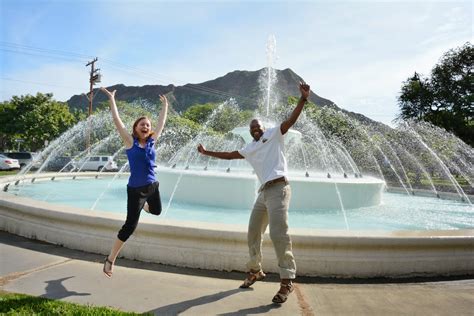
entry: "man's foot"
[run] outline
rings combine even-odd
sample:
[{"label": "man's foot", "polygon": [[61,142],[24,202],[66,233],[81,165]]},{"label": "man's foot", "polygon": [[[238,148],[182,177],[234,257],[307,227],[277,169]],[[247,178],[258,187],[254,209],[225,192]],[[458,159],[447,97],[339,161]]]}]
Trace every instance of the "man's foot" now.
[{"label": "man's foot", "polygon": [[280,284],[280,288],[279,290],[274,297],[273,296],[272,302],[276,304],[281,304],[287,301],[289,294],[294,291],[294,286],[291,281],[288,283],[281,282]]},{"label": "man's foot", "polygon": [[264,279],[266,275],[265,274],[262,270],[260,270],[256,272],[252,271],[249,271],[246,278],[242,284],[241,283],[240,288],[248,288],[256,282]]},{"label": "man's foot", "polygon": [[111,278],[113,273],[113,268],[114,262],[110,261],[108,257],[106,257],[104,261],[103,272],[108,278]]}]

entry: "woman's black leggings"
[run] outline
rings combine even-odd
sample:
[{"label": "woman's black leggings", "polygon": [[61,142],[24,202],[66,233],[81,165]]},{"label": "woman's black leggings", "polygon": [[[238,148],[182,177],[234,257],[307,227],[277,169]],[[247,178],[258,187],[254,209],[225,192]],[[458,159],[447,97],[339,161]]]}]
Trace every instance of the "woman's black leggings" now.
[{"label": "woman's black leggings", "polygon": [[118,234],[118,239],[124,242],[129,238],[136,229],[141,211],[145,203],[148,202],[150,214],[161,215],[162,207],[159,189],[159,182],[155,182],[145,186],[134,188],[127,186],[127,216],[125,224],[123,225]]}]

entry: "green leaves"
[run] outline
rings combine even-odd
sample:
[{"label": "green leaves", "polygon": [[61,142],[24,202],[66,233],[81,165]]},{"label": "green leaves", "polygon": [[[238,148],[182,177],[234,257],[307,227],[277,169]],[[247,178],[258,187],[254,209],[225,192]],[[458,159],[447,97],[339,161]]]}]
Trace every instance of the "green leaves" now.
[{"label": "green leaves", "polygon": [[182,116],[187,119],[191,120],[199,124],[204,124],[207,119],[211,114],[217,107],[217,104],[211,103],[207,103],[205,104],[200,104],[194,105],[190,107],[184,112]]},{"label": "green leaves", "polygon": [[51,141],[72,126],[77,120],[73,114],[69,112],[69,109],[66,103],[54,100],[52,94],[48,94],[37,93],[37,95],[14,96],[9,102],[4,102],[0,104],[0,134],[1,146],[3,150],[14,148],[16,139],[23,139],[22,147],[26,150],[35,151],[43,147],[45,140]]},{"label": "green leaves", "polygon": [[191,106],[183,113],[183,117],[199,124],[204,125],[218,132],[225,133],[242,124],[247,125],[252,117],[253,116],[253,112],[249,110],[241,110],[237,107],[231,106],[224,106],[219,108],[218,104],[210,103],[200,104]]},{"label": "green leaves", "polygon": [[411,119],[428,121],[453,133],[472,146],[474,145],[474,129],[473,125],[474,109],[474,76],[473,72],[474,64],[474,47],[469,42],[462,46],[449,51],[443,55],[439,63],[432,69],[430,78],[423,78],[417,72],[405,81],[401,88],[401,93],[398,99],[401,111],[399,118],[406,120]]}]

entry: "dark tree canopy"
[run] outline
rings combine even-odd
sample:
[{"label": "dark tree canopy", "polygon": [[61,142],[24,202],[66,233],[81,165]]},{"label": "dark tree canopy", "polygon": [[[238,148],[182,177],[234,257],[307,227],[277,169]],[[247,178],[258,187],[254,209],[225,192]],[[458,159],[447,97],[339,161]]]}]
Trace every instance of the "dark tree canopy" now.
[{"label": "dark tree canopy", "polygon": [[464,141],[472,146],[474,145],[474,124],[473,120],[474,112],[474,77],[473,73],[474,57],[474,47],[468,41],[465,45],[449,51],[443,55],[439,62],[432,70],[430,78],[423,78],[417,72],[403,83],[398,100],[401,112],[399,116],[400,119],[411,119],[428,121],[453,133]]},{"label": "dark tree canopy", "polygon": [[15,141],[21,140],[23,150],[35,151],[40,149],[44,146],[45,142],[53,140],[73,125],[77,120],[70,111],[66,103],[54,100],[52,94],[48,94],[37,93],[36,96],[29,95],[21,96],[13,96],[11,100],[0,103],[0,146],[2,150],[11,149],[16,147]]}]

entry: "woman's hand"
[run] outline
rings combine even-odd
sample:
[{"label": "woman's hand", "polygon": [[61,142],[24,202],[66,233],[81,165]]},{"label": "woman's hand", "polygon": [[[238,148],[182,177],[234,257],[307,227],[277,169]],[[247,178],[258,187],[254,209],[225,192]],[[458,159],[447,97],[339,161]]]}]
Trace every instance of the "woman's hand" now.
[{"label": "woman's hand", "polygon": [[116,91],[116,90],[111,91],[113,92],[108,91],[105,87],[101,87],[100,90],[104,92],[109,98],[110,99],[114,99]]},{"label": "woman's hand", "polygon": [[165,95],[161,95],[159,96],[162,103],[163,104],[164,104],[168,105],[168,101]]}]

